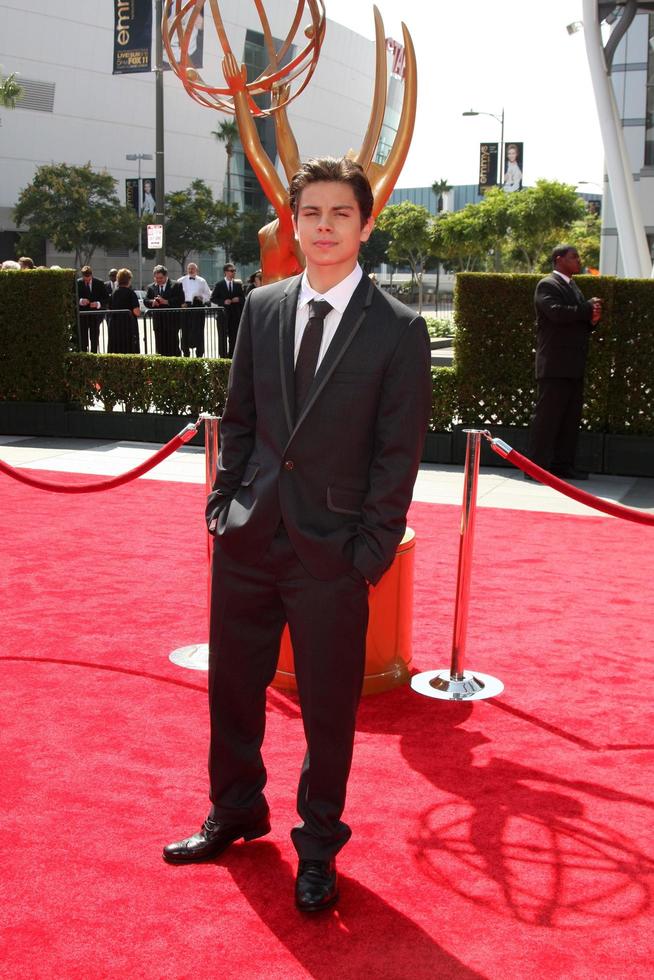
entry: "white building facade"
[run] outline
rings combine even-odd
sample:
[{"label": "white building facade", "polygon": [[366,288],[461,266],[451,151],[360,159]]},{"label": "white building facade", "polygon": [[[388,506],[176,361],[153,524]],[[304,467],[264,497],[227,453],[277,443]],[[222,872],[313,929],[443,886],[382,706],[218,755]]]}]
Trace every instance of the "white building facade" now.
[{"label": "white building facade", "polygon": [[[4,76],[15,72],[25,94],[14,110],[0,108],[0,259],[14,257],[15,227],[12,213],[21,190],[30,183],[38,166],[47,163],[90,164],[93,169],[110,173],[117,180],[117,195],[126,204],[126,180],[137,178],[137,163],[125,159],[128,154],[152,154],[152,161],[141,161],[141,178],[155,178],[155,72],[113,76],[114,5],[106,0],[87,0],[83,5],[57,0],[6,0],[2,5],[0,32],[0,69]],[[308,87],[290,106],[288,116],[303,159],[321,155],[339,155],[360,146],[366,131],[374,87],[375,43],[329,20],[318,65]],[[225,198],[225,148],[212,133],[226,116],[193,101],[172,71],[164,74],[165,193],[185,189],[197,177],[207,182],[217,199]],[[264,56],[262,27],[253,0],[220,0],[219,7],[236,60],[252,63]],[[220,66],[223,55],[206,2],[202,76],[211,84],[224,85]],[[232,167],[232,201],[250,207],[255,192],[240,146]],[[274,38],[285,39],[297,6],[289,0],[266,0],[265,7]],[[126,264],[135,271],[137,256],[96,250],[92,260],[95,275],[105,278],[108,268]],[[389,127],[401,104],[402,85],[392,78],[384,134],[388,143]],[[44,263],[71,267],[74,256],[58,254],[48,242]],[[304,23],[297,33],[296,48],[305,45]],[[268,149],[273,128],[269,122],[262,133]]]}]

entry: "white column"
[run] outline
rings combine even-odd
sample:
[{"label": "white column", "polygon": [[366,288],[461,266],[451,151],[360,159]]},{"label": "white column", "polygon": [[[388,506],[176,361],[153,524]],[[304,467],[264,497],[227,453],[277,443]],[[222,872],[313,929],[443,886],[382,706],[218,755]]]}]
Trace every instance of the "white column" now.
[{"label": "white column", "polygon": [[624,272],[627,277],[642,278],[654,275],[641,210],[635,191],[631,165],[626,150],[621,122],[604,56],[597,0],[583,0],[583,18],[585,45],[594,91],[604,149],[609,186],[614,207]]}]

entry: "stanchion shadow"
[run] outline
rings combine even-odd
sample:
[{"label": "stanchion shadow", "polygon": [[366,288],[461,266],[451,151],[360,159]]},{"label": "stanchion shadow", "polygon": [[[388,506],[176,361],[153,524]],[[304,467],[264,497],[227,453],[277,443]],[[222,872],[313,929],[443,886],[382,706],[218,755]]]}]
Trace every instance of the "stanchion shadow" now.
[{"label": "stanchion shadow", "polygon": [[570,779],[496,756],[486,765],[475,764],[473,750],[490,741],[480,732],[458,727],[470,714],[474,706],[449,702],[434,703],[397,691],[394,705],[364,707],[360,721],[371,731],[400,735],[401,751],[409,766],[431,782],[443,799],[419,813],[417,833],[411,841],[422,873],[474,903],[533,925],[557,928],[582,928],[612,925],[639,917],[651,906],[654,860],[614,826],[592,820],[582,797],[654,810],[651,800],[584,780]]},{"label": "stanchion shadow", "polygon": [[482,975],[470,969],[442,948],[419,926],[354,879],[340,875],[340,901],[335,909],[307,917],[296,910],[293,903],[295,870],[283,860],[277,846],[263,840],[229,850],[222,861],[239,889],[260,919],[293,956],[308,975],[325,980],[340,980],[367,975],[374,977],[402,977],[410,975],[415,980],[455,977],[459,980],[481,980]]}]

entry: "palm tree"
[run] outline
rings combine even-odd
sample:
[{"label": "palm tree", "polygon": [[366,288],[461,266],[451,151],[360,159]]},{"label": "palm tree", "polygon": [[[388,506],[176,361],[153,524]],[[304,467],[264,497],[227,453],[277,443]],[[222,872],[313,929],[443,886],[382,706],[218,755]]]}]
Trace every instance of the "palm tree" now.
[{"label": "palm tree", "polygon": [[212,131],[212,135],[216,137],[219,142],[224,143],[227,160],[226,175],[227,204],[231,204],[231,168],[235,142],[239,136],[238,124],[232,120],[223,120],[216,131]]},{"label": "palm tree", "polygon": [[440,213],[443,209],[443,195],[452,189],[451,185],[448,184],[447,179],[442,179],[434,182],[432,185],[432,190],[437,198],[437,212]]},{"label": "palm tree", "polygon": [[[443,196],[453,188],[448,184],[447,179],[441,179],[436,181],[432,185],[432,190],[437,198],[437,213],[440,214],[443,210]],[[438,309],[440,283],[441,261],[438,257],[436,260],[436,274],[435,301],[436,309]]]},{"label": "palm tree", "polygon": [[23,90],[19,83],[17,82],[15,72],[4,77],[0,73],[0,106],[11,109],[15,108],[16,102],[21,95]]}]

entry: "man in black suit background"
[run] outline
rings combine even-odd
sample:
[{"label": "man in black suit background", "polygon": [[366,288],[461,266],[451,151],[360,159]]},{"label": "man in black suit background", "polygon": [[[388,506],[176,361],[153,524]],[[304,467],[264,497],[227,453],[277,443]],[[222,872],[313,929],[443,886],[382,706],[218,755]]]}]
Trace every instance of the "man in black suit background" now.
[{"label": "man in black suit background", "polygon": [[264,789],[267,776],[261,754],[265,723],[266,688],[275,674],[283,625],[289,624],[307,747],[296,800],[301,823],[291,834],[299,859],[295,899],[302,912],[314,912],[333,905],[338,896],[335,856],[352,834],[342,817],[352,756],[356,714],[364,673],[369,584],[376,584],[392,562],[403,534],[431,406],[430,346],[424,319],[375,287],[357,264],[358,252],[373,228],[371,188],[362,167],[347,158],[308,161],[291,181],[290,200],[296,234],[307,262],[305,274],[251,291],[241,321],[222,424],[218,477],[205,509],[209,530],[214,533],[209,682],[211,733],[209,763],[211,810],[199,833],[164,848],[164,859],[175,865],[212,859],[236,840],[262,837],[271,829]]},{"label": "man in black suit background", "polygon": [[180,320],[178,314],[169,311],[177,308],[181,308],[184,302],[184,293],[182,287],[169,279],[166,267],[162,265],[156,265],[153,270],[153,282],[147,287],[144,305],[154,311],[153,322],[156,353],[165,356],[181,356],[179,341]]},{"label": "man in black suit background", "polygon": [[80,314],[79,319],[80,350],[85,352],[89,350],[93,353],[98,353],[99,336],[100,328],[103,318],[99,311],[105,310],[108,303],[108,296],[104,283],[93,276],[92,268],[86,264],[81,270],[81,277],[76,280],[78,307]]},{"label": "man in black suit background", "polygon": [[537,334],[536,356],[537,400],[529,436],[529,456],[538,465],[565,479],[588,479],[588,474],[575,468],[575,458],[583,404],[584,377],[590,334],[601,318],[602,308],[601,299],[594,297],[587,301],[571,277],[582,270],[577,248],[569,245],[559,245],[552,252],[553,272],[538,283],[534,296]]},{"label": "man in black suit background", "polygon": [[228,346],[227,357],[233,357],[245,296],[242,282],[235,279],[235,266],[231,263],[226,263],[224,267],[224,278],[216,283],[211,295],[211,301],[216,304],[225,308],[227,320],[227,328]]}]

